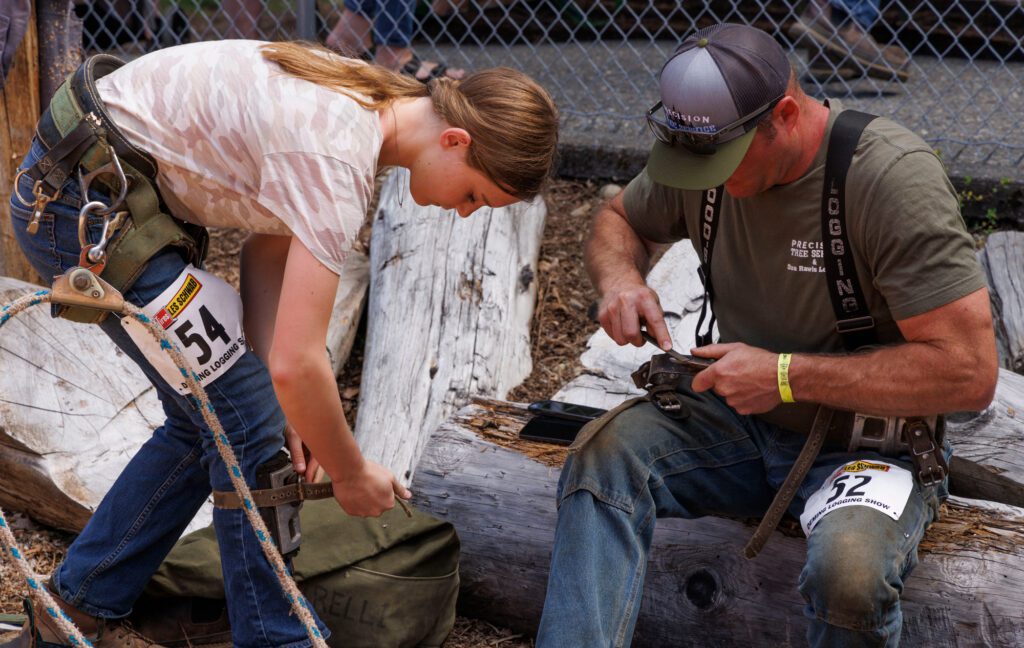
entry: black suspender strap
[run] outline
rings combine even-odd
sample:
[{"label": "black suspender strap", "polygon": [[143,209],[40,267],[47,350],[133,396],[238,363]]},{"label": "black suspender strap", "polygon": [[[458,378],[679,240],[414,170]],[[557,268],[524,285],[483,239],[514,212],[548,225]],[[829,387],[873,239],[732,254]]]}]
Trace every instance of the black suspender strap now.
[{"label": "black suspender strap", "polygon": [[[700,265],[698,272],[704,288],[704,292],[701,311],[696,328],[695,337],[697,346],[705,346],[712,343],[713,328],[715,324],[713,288],[711,280],[711,264],[720,211],[724,196],[724,185],[703,191],[700,218]],[[710,313],[707,330],[703,335],[701,331],[705,318]]]},{"label": "black suspender strap", "polygon": [[857,275],[845,217],[846,197],[846,178],[857,144],[864,129],[876,116],[857,111],[847,110],[840,113],[832,128],[828,144],[821,212],[823,253],[829,294],[837,321],[836,330],[840,335],[846,350],[851,351],[877,342],[874,319],[870,315]]},{"label": "black suspender strap", "polygon": [[[876,116],[854,110],[847,110],[840,113],[833,125],[828,144],[821,212],[824,261],[828,291],[836,318],[836,328],[848,352],[877,342],[874,319],[870,315],[856,272],[845,216],[845,181],[857,145],[864,129]],[[724,196],[724,185],[703,192],[700,216],[700,267],[698,271],[704,287],[704,295],[695,335],[698,347],[711,343],[715,316],[713,311],[714,293],[711,278],[711,264],[720,211]],[[703,323],[710,313],[707,330],[702,334]]]}]

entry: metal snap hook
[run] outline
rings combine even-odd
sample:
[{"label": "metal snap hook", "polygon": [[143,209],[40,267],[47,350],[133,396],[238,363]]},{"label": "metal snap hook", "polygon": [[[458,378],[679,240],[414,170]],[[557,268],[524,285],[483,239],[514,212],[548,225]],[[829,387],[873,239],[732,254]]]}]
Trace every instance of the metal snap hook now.
[{"label": "metal snap hook", "polygon": [[88,216],[93,213],[102,214],[101,210],[107,209],[107,205],[100,201],[89,201],[84,204],[79,212],[78,231],[78,235],[80,246],[84,248],[89,243],[88,239],[87,222]]},{"label": "metal snap hook", "polygon": [[116,212],[115,217],[104,216],[103,228],[100,241],[87,252],[87,259],[93,263],[98,263],[104,259],[105,255],[105,249],[116,231],[120,228],[129,213],[126,211]]}]

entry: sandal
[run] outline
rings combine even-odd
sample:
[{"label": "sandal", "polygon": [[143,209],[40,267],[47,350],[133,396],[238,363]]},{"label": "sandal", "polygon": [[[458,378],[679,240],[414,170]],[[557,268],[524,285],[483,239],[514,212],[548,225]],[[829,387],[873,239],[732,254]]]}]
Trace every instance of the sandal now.
[{"label": "sandal", "polygon": [[425,63],[414,52],[407,63],[401,67],[400,72],[417,80],[424,84],[428,84],[433,80],[446,77],[449,67],[444,62],[437,62],[427,73],[427,77],[422,77],[417,74],[424,67]]}]

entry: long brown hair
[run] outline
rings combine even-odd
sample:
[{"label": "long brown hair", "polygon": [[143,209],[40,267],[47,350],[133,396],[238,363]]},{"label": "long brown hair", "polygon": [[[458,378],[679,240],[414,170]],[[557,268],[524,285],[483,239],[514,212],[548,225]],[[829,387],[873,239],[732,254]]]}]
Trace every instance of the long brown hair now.
[{"label": "long brown hair", "polygon": [[430,97],[436,114],[451,126],[465,129],[472,138],[467,154],[467,164],[481,172],[506,192],[520,199],[530,199],[540,192],[554,165],[557,145],[558,115],[556,106],[546,91],[526,75],[510,68],[493,68],[474,73],[459,81],[447,78],[436,79],[426,85],[415,79],[378,66],[344,58],[318,44],[297,43],[271,43],[263,47],[263,56],[278,65],[289,74],[345,94],[367,109],[381,110],[400,98]]}]

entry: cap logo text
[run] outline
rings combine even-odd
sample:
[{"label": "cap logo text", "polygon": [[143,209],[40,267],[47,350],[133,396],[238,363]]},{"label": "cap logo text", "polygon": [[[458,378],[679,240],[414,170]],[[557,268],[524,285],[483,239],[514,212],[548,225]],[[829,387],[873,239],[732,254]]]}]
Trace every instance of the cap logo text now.
[{"label": "cap logo text", "polygon": [[666,108],[666,112],[670,120],[674,123],[689,129],[697,130],[703,132],[715,132],[718,128],[712,124],[711,117],[707,115],[693,115],[681,113],[671,108]]}]

